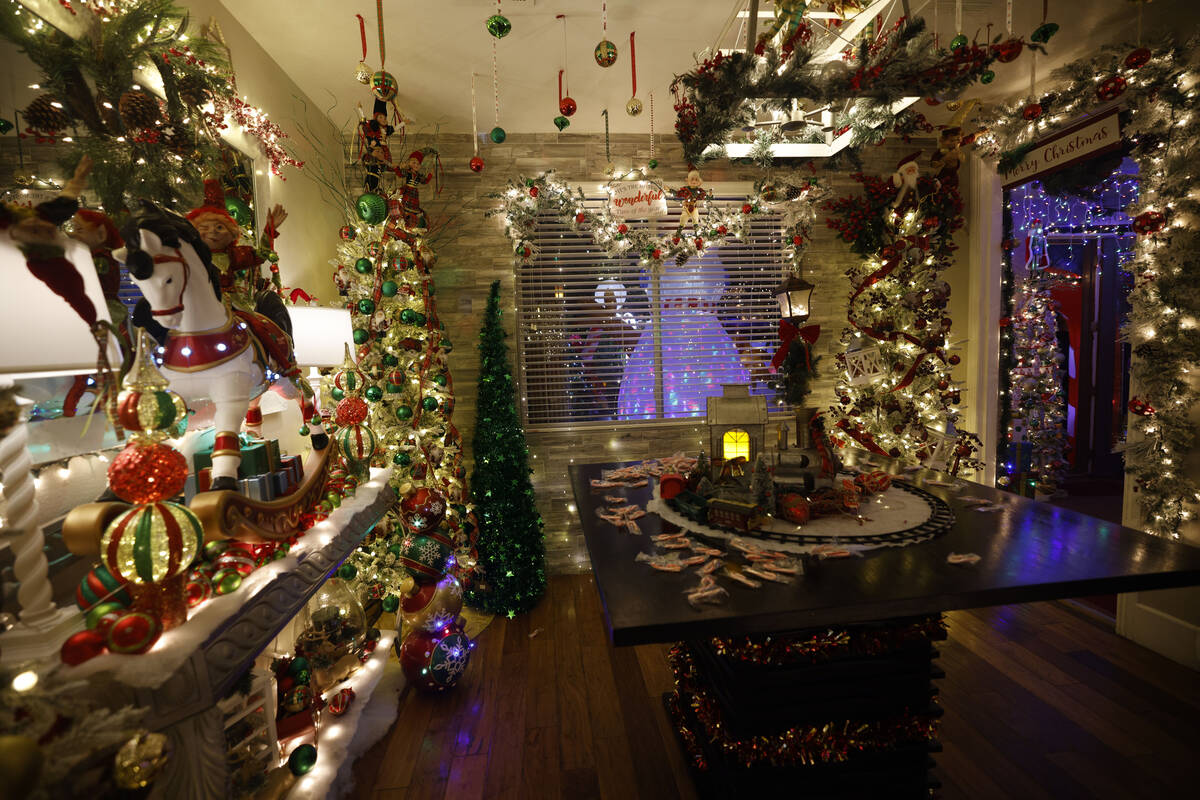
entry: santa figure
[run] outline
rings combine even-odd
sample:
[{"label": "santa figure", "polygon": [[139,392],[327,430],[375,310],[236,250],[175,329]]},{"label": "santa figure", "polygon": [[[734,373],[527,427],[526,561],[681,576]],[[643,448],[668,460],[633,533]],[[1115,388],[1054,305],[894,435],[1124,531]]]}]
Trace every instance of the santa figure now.
[{"label": "santa figure", "polygon": [[219,271],[222,291],[230,294],[236,307],[252,311],[256,306],[256,295],[265,290],[277,291],[281,285],[276,264],[271,265],[271,279],[262,276],[261,266],[273,249],[272,244],[278,233],[278,229],[287,216],[286,211],[278,204],[269,211],[262,243],[259,247],[238,244],[242,229],[224,207],[224,194],[218,180],[205,180],[205,204],[188,213],[187,218],[198,231],[202,240],[210,249],[213,263]]},{"label": "santa figure", "polygon": [[698,170],[692,169],[687,175],[687,185],[676,190],[675,195],[682,203],[682,210],[680,221],[680,227],[690,224],[695,227],[699,227],[699,203],[708,196],[706,190],[702,188],[702,178]]},{"label": "santa figure", "polygon": [[920,155],[919,151],[907,156],[899,161],[896,172],[892,175],[892,182],[899,190],[892,204],[893,210],[900,214],[917,207],[920,199],[918,191],[919,168],[918,159]]},{"label": "santa figure", "polygon": [[364,187],[367,192],[378,193],[380,178],[384,170],[392,168],[392,158],[388,142],[395,129],[388,123],[387,106],[384,101],[375,99],[371,118],[367,120],[359,103],[360,124],[358,129],[359,141],[359,158],[363,162],[366,173],[364,180]]},{"label": "santa figure", "polygon": [[421,167],[425,154],[418,150],[409,154],[406,167],[394,167],[393,171],[402,180],[400,212],[405,225],[410,229],[423,229],[427,227],[426,217],[420,206],[419,186],[429,183],[433,177],[432,172],[422,174]]}]

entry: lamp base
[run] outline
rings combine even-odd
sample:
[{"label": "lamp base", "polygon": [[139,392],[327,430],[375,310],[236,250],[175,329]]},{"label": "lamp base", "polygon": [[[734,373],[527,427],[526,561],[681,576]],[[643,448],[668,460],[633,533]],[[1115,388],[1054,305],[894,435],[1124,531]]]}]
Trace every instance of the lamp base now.
[{"label": "lamp base", "polygon": [[60,651],[63,643],[70,635],[84,628],[84,619],[77,609],[70,607],[59,608],[49,619],[35,627],[19,622],[12,628],[0,635],[0,664],[16,665],[32,661],[45,662]]}]

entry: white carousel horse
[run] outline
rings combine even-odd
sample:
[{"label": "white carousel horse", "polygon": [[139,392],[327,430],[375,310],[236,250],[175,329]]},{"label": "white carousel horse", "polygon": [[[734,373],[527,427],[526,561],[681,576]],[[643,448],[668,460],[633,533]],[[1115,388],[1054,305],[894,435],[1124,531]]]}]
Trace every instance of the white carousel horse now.
[{"label": "white carousel horse", "polygon": [[214,424],[216,431],[212,461],[212,489],[236,489],[240,453],[238,435],[243,419],[255,419],[260,395],[271,387],[286,399],[298,399],[304,417],[311,425],[313,448],[322,449],[329,443],[310,399],[313,394],[294,361],[287,310],[279,301],[265,309],[271,317],[232,309],[222,298],[219,277],[208,249],[193,226],[185,218],[144,201],[121,232],[127,246],[113,254],[126,267],[145,298],[133,315],[135,324],[145,327],[163,345],[163,372],[174,390],[188,401],[211,399],[215,407]]}]

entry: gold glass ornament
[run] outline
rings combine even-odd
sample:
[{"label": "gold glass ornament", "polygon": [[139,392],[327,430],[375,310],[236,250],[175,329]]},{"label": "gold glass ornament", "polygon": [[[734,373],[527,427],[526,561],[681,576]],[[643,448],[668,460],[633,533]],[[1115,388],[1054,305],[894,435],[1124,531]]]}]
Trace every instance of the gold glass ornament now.
[{"label": "gold glass ornament", "polygon": [[626,108],[627,114],[632,117],[635,117],[641,114],[643,110],[643,103],[638,97],[632,97],[627,103]]},{"label": "gold glass ornament", "polygon": [[366,85],[370,83],[373,72],[369,66],[364,62],[359,62],[355,72],[355,79],[361,84]]}]

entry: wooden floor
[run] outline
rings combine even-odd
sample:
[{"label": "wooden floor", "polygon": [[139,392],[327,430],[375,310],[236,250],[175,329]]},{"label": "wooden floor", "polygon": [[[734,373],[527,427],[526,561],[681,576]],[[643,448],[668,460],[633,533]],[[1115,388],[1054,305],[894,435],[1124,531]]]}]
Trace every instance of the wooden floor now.
[{"label": "wooden floor", "polygon": [[[513,620],[497,619],[480,637],[469,671],[454,692],[435,697],[405,691],[397,724],[355,767],[357,798],[380,800],[472,800],[476,798],[694,798],[695,794],[659,697],[673,687],[663,645],[612,649],[605,636],[598,597],[590,574],[552,577],[546,599],[529,615]],[[946,679],[939,682],[945,715],[940,738],[945,751],[936,756],[945,800],[996,798],[1193,798],[1200,781],[1200,675],[1116,636],[1067,604],[1042,603],[948,613],[950,638],[939,646]]]}]

